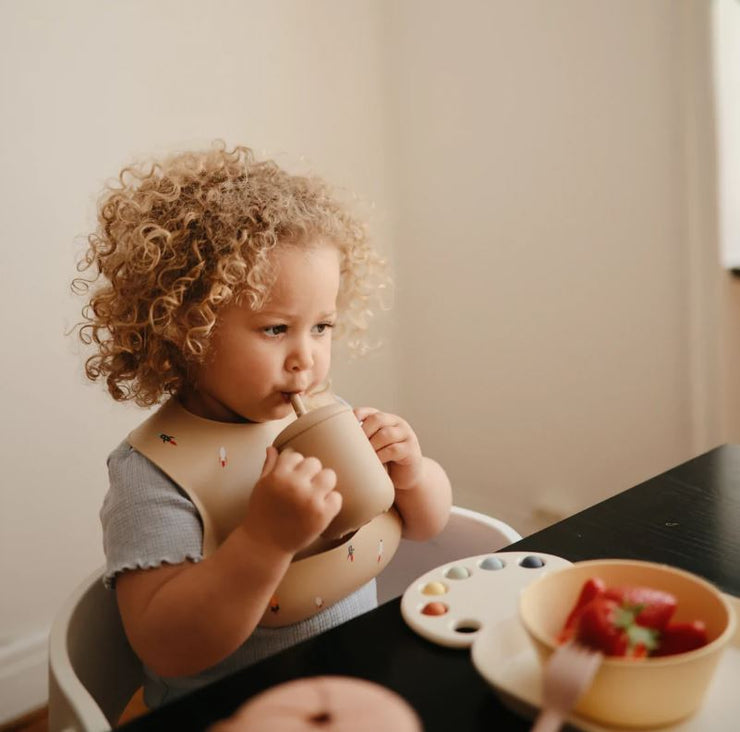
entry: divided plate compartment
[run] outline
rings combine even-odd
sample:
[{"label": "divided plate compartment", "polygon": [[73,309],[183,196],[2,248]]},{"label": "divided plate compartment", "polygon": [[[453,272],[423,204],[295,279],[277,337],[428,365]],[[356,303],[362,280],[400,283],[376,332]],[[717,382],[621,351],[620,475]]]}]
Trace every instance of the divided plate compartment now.
[{"label": "divided plate compartment", "polygon": [[503,551],[464,558],[447,563],[427,572],[411,583],[402,596],[401,610],[404,620],[413,630],[426,639],[443,646],[459,648],[470,647],[484,628],[517,615],[520,590],[544,574],[570,566],[571,562],[558,556],[535,552],[507,552]]}]

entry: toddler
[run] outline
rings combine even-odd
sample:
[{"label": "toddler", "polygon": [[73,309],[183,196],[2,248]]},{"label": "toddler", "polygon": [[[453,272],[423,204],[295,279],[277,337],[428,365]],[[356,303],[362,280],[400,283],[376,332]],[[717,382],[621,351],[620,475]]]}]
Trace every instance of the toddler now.
[{"label": "toddler", "polygon": [[[333,332],[343,330],[358,345],[382,271],[382,262],[366,240],[365,232],[319,179],[288,174],[272,161],[258,161],[247,147],[228,150],[220,142],[207,151],[179,154],[155,163],[129,167],[106,189],[99,206],[99,225],[78,268],[93,275],[75,280],[75,289],[88,297],[78,334],[94,351],[85,364],[89,379],[104,379],[114,400],[161,406],[111,453],[108,460],[110,484],[101,512],[107,567],[105,583],[114,589],[126,633],[145,668],[144,699],[150,708],[377,606],[374,575],[387,563],[395,535],[425,541],[444,528],[451,502],[450,484],[441,466],[423,455],[413,429],[400,417],[364,406],[354,412],[395,487],[394,508],[347,538],[328,540],[321,535],[342,506],[335,474],[316,459],[291,451],[277,452],[271,441],[294,417],[291,400],[296,394],[315,405],[335,400],[328,387]],[[332,573],[320,572],[325,585],[307,600],[289,589],[292,568],[339,558],[352,576],[349,587],[332,588]],[[372,564],[362,561],[372,543],[381,548]]]}]

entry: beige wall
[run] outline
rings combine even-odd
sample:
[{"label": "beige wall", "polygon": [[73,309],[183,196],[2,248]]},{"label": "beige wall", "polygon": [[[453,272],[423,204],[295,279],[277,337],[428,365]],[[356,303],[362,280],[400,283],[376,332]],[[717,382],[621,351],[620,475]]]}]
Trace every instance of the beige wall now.
[{"label": "beige wall", "polygon": [[719,366],[717,264],[714,218],[711,110],[707,36],[708,3],[665,0],[646,3],[584,0],[506,3],[434,3],[412,0],[393,5],[394,90],[400,123],[397,143],[399,185],[397,255],[400,288],[397,351],[400,407],[419,427],[427,449],[441,459],[453,477],[458,501],[507,519],[525,532],[641,481],[722,441]]},{"label": "beige wall", "polygon": [[361,195],[374,232],[396,262],[397,300],[385,349],[368,361],[338,367],[338,389],[353,401],[398,410],[416,426],[427,452],[444,462],[454,480],[457,501],[507,519],[524,532],[655,474],[740,432],[733,366],[740,363],[737,329],[738,290],[717,267],[706,6],[701,0],[561,0],[556,3],[301,0],[186,2],[166,0],[0,3],[0,41],[4,134],[0,137],[3,267],[3,480],[0,491],[0,720],[21,697],[5,679],[44,685],[39,647],[55,609],[72,586],[102,561],[97,513],[106,485],[104,456],[141,417],[140,411],[111,403],[100,389],[82,382],[79,351],[63,333],[76,320],[79,304],[67,292],[75,257],[92,222],[95,192],[132,155],[203,143],[214,136],[248,144],[294,167],[308,168]]},{"label": "beige wall", "polygon": [[[76,321],[81,304],[68,293],[74,261],[93,222],[95,197],[103,181],[136,155],[207,142],[215,137],[246,144],[294,168],[321,173],[338,185],[357,192],[376,236],[388,248],[389,163],[378,9],[374,3],[327,0],[261,2],[177,0],[72,0],[65,3],[12,0],[0,3],[3,133],[0,137],[2,228],[3,420],[0,543],[0,721],[35,693],[28,685],[44,686],[46,676],[38,670],[38,632],[44,633],[64,596],[103,560],[98,512],[106,487],[105,456],[143,416],[140,410],[114,404],[99,387],[83,383],[79,350],[63,332]],[[368,361],[338,372],[339,389],[356,401],[394,403],[388,349]],[[26,681],[28,664],[34,665],[35,681]]]}]

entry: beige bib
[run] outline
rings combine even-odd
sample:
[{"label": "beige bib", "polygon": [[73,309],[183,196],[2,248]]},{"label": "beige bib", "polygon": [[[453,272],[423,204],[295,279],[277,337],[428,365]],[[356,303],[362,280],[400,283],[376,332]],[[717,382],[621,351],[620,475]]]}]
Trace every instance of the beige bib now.
[{"label": "beige bib", "polygon": [[[253,487],[260,475],[267,447],[295,417],[264,423],[226,423],[204,419],[189,412],[173,397],[128,436],[128,443],[155,464],[186,493],[197,509],[203,525],[203,556],[211,554],[241,522]],[[295,557],[264,614],[260,626],[275,627],[295,623],[346,597],[381,572],[397,549],[401,534],[401,519],[393,507],[339,542],[320,539]]]}]

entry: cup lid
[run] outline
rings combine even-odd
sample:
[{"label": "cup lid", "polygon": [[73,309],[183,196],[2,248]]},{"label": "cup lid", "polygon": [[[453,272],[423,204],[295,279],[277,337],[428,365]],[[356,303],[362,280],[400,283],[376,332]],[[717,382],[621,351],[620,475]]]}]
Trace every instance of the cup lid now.
[{"label": "cup lid", "polygon": [[320,407],[304,414],[291,423],[281,432],[277,435],[272,444],[279,450],[280,450],[289,442],[307,430],[324,421],[338,414],[351,409],[348,405],[337,402]]}]

